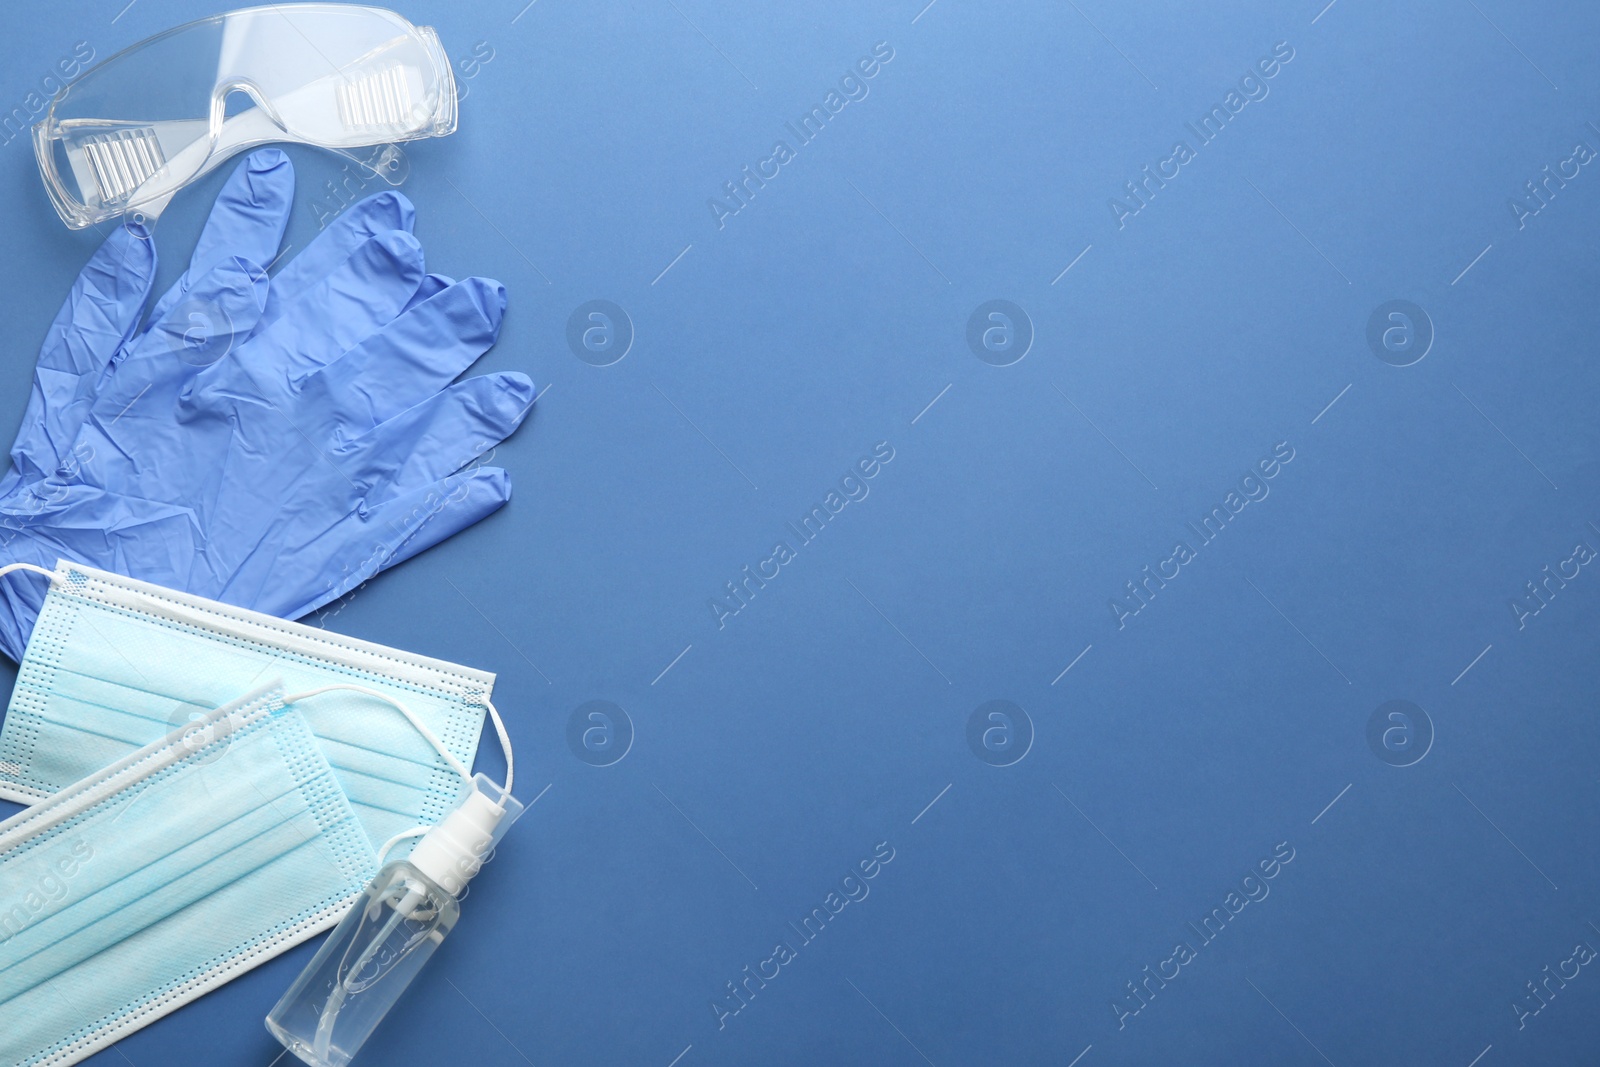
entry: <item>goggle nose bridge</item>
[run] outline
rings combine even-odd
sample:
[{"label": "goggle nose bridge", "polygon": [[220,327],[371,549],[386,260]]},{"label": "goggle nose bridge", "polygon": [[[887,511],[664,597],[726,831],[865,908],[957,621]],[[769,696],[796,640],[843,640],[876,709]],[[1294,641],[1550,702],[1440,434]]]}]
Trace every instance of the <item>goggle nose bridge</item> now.
[{"label": "goggle nose bridge", "polygon": [[214,142],[220,138],[227,117],[228,102],[235,93],[242,93],[274,123],[281,129],[287,129],[281,116],[269,101],[265,93],[250,79],[236,78],[219,84],[213,89],[209,113],[209,124],[210,136]]}]

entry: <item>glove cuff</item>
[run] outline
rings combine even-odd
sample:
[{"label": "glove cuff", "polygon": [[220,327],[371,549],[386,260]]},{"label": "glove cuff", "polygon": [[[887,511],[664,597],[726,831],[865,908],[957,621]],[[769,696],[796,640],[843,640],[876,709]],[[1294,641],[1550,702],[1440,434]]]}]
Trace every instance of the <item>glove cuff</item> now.
[{"label": "glove cuff", "polygon": [[[181,587],[188,581],[197,555],[194,516],[187,508],[110,493],[92,486],[54,478],[14,485],[12,493],[0,498],[0,564],[25,563],[52,570],[64,559],[116,573]],[[48,588],[37,576],[13,575],[0,580],[0,652],[20,662]]]}]

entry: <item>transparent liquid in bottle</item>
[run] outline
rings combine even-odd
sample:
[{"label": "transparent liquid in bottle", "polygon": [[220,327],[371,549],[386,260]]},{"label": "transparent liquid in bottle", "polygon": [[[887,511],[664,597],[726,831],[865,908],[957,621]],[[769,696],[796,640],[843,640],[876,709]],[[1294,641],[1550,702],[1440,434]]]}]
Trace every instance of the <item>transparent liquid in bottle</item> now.
[{"label": "transparent liquid in bottle", "polygon": [[346,1067],[458,920],[458,900],[402,859],[385,865],[267,1018],[268,1029],[296,1056],[314,1067]]}]

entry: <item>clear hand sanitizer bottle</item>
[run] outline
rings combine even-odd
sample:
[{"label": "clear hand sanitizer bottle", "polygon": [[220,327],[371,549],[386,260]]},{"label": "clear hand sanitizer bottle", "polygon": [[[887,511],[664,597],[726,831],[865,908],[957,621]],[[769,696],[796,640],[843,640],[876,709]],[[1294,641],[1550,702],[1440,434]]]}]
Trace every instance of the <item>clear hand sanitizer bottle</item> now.
[{"label": "clear hand sanitizer bottle", "polygon": [[458,897],[514,820],[522,813],[524,806],[480,774],[462,804],[422,838],[409,857],[385,865],[266,1019],[267,1029],[290,1051],[311,1067],[346,1067],[456,923],[459,913]]}]

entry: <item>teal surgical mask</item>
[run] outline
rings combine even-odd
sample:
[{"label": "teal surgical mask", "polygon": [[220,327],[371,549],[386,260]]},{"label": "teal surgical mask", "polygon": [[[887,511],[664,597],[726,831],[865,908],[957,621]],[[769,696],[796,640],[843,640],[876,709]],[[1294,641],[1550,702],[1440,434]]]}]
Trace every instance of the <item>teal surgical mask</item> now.
[{"label": "teal surgical mask", "polygon": [[284,706],[282,688],[275,687],[212,711],[0,824],[0,1061],[11,1066],[71,1064],[336,923],[376,870],[377,856],[301,712]]},{"label": "teal surgical mask", "polygon": [[[368,643],[88,568],[61,562],[53,575],[0,735],[0,797],[26,803],[47,797],[271,679],[281,679],[290,692],[353,684],[405,704],[455,761],[436,753],[422,733],[384,704],[351,691],[332,692],[304,707],[303,716],[372,845],[415,826],[436,824],[455,807],[464,787],[456,766],[472,766],[495,675]],[[34,576],[17,574],[3,581],[36,581]]]}]

